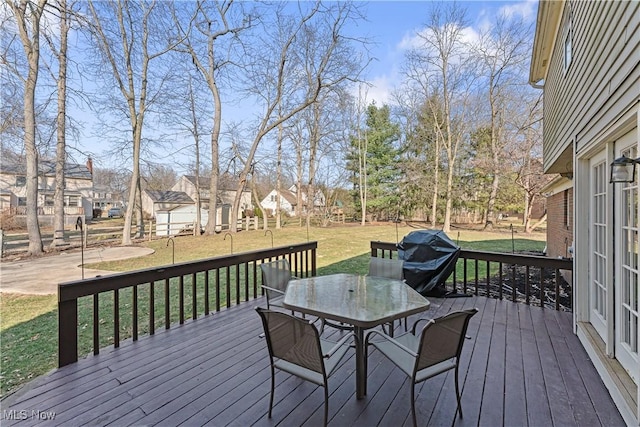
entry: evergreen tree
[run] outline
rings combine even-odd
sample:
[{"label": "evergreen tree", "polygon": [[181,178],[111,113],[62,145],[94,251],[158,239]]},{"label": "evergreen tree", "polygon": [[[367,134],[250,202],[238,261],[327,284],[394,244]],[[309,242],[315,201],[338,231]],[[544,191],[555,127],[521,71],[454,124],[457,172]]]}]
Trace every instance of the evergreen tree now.
[{"label": "evergreen tree", "polygon": [[[385,220],[396,217],[400,196],[398,192],[398,185],[401,171],[399,166],[400,158],[400,151],[397,146],[400,135],[400,128],[398,124],[391,121],[389,106],[378,107],[373,103],[367,107],[366,114],[365,128],[359,133],[361,139],[353,135],[350,142],[351,149],[347,156],[347,166],[351,174],[354,187],[353,192],[355,206],[361,214],[363,210],[360,201],[360,191],[367,191],[365,212],[371,215],[371,219],[381,219]],[[366,190],[360,187],[361,169],[358,165],[365,165],[362,170],[366,175]]]}]

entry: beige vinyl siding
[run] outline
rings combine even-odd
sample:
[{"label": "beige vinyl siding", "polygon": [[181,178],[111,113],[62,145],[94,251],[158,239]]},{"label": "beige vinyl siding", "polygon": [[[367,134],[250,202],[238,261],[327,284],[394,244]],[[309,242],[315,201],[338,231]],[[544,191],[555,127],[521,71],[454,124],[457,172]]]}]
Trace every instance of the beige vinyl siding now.
[{"label": "beige vinyl siding", "polygon": [[[637,103],[640,90],[640,71],[638,67],[640,47],[640,2],[566,2],[545,84],[544,113],[544,150],[545,168],[547,172],[564,171],[566,158],[561,156],[576,140],[578,152],[588,148],[588,144],[614,121]],[[563,54],[566,24],[571,18],[572,42],[572,61],[568,70],[564,71]]]}]

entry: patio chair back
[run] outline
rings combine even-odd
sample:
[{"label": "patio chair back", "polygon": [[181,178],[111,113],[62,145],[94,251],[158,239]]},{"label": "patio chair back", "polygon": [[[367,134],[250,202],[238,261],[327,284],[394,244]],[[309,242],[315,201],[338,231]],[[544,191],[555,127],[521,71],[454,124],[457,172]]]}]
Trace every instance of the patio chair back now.
[{"label": "patio chair back", "polygon": [[[403,260],[373,257],[371,257],[369,264],[369,276],[383,277],[391,279],[403,280]],[[388,333],[391,337],[394,335],[395,323],[393,321],[388,324]],[[404,318],[405,332],[407,329],[407,319]],[[402,323],[402,319],[400,319],[400,323]]]},{"label": "patio chair back", "polygon": [[284,258],[269,262],[260,264],[260,266],[262,273],[262,284],[269,288],[264,288],[267,298],[267,302],[283,297],[285,291],[288,283],[292,278],[289,262]]},{"label": "patio chair back", "polygon": [[430,320],[422,330],[420,338],[420,345],[416,362],[416,372],[450,359],[455,359],[457,365],[465,338],[471,317],[479,311],[474,307],[473,309],[457,311],[450,313],[437,319]]},{"label": "patio chair back", "polygon": [[416,360],[415,372],[419,371],[447,360],[455,358],[457,365],[463,346],[470,318],[477,313],[478,309],[473,309],[458,311],[450,313],[437,319],[432,320],[423,328],[420,339],[419,356]]},{"label": "patio chair back", "polygon": [[385,277],[386,278],[401,280],[403,279],[403,260],[385,258],[371,257],[369,265],[369,276]]},{"label": "patio chair back", "polygon": [[329,396],[327,379],[336,369],[340,361],[350,348],[348,341],[352,339],[352,334],[347,335],[337,342],[321,339],[317,329],[312,323],[285,313],[255,307],[262,320],[270,358],[271,378],[271,390],[268,415],[271,419],[275,390],[275,368],[311,382],[324,388],[324,423],[326,427],[328,420],[328,400]]},{"label": "patio chair back", "polygon": [[269,352],[271,358],[279,359],[305,368],[318,373],[326,378],[318,331],[312,323],[285,313],[260,309],[256,309],[262,319]]}]

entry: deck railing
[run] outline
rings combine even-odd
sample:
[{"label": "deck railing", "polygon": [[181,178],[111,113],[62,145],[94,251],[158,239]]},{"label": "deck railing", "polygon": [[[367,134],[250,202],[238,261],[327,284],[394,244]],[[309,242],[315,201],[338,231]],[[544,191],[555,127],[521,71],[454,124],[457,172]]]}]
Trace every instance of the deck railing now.
[{"label": "deck railing", "polygon": [[291,266],[292,272],[297,277],[316,276],[316,258],[317,242],[305,243],[206,259],[70,282],[60,284],[58,290],[59,340],[58,363],[60,367],[76,362],[78,358],[79,341],[83,336],[83,348],[93,347],[93,354],[98,354],[101,347],[112,342],[115,348],[120,346],[121,334],[129,336],[135,341],[141,333],[153,334],[157,328],[169,329],[173,323],[183,324],[188,316],[194,319],[225,307],[254,299],[262,295],[259,267],[260,263],[286,257]]},{"label": "deck railing", "polygon": [[[572,274],[573,260],[552,258],[534,255],[501,253],[462,249],[456,267],[444,284],[448,291],[460,294],[472,294],[501,299],[508,298],[513,301],[566,311],[572,311],[572,287],[564,278],[561,272]],[[371,257],[397,258],[397,247],[395,243],[371,241]]]}]

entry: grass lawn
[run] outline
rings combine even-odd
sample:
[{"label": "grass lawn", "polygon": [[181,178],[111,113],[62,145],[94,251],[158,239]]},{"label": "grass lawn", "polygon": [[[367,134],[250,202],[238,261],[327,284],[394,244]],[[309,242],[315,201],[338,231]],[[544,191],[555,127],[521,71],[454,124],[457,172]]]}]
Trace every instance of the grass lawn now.
[{"label": "grass lawn", "polygon": [[[318,274],[329,274],[339,272],[367,273],[370,241],[396,242],[415,229],[404,225],[354,225],[326,228],[287,227],[280,230],[262,231],[244,231],[234,235],[196,236],[175,237],[175,252],[166,239],[141,244],[153,248],[156,253],[140,258],[95,264],[88,267],[120,272],[171,264],[173,256],[179,262],[213,257],[235,253],[244,252],[271,247],[280,246],[311,241],[318,241],[317,262]],[[0,344],[1,348],[0,371],[0,397],[6,395],[32,379],[54,369],[57,364],[57,296],[30,296],[10,294],[0,294]],[[545,245],[545,234],[540,232],[529,235],[516,232],[512,241],[511,229],[503,228],[489,233],[467,229],[455,229],[447,235],[463,248],[503,252],[511,252],[513,244],[516,250],[542,250]],[[79,305],[79,324],[87,330],[80,335],[79,344],[81,353],[88,353],[91,349],[91,301],[81,301]],[[114,300],[110,293],[101,296],[101,319],[109,319],[108,312]],[[122,315],[122,325],[125,330],[130,322],[125,311]],[[106,335],[102,344],[108,346],[110,337]],[[121,292],[121,298],[126,298],[126,290]]]}]

